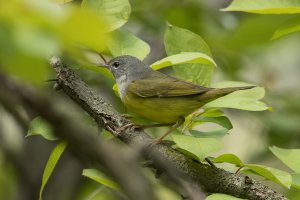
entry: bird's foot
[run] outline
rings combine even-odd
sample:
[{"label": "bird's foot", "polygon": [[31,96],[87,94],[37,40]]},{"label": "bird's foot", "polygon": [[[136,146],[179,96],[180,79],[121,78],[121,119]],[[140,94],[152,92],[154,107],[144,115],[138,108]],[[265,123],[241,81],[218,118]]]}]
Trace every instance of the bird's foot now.
[{"label": "bird's foot", "polygon": [[142,129],[142,127],[133,123],[129,123],[117,129],[117,132],[122,132],[127,129],[133,130],[138,129]]}]

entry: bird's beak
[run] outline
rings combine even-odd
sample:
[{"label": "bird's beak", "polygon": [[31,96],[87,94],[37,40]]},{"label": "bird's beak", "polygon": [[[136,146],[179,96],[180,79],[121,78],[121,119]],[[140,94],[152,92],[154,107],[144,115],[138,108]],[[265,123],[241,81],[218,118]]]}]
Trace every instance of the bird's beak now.
[{"label": "bird's beak", "polygon": [[101,64],[100,68],[101,67],[109,69],[109,65],[105,63],[106,64]]}]

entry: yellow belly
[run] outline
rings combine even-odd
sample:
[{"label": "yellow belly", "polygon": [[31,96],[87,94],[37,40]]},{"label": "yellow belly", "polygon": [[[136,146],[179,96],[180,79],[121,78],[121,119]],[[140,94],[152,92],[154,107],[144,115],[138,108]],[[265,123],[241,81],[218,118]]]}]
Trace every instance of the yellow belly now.
[{"label": "yellow belly", "polygon": [[123,102],[130,112],[132,112],[146,119],[154,122],[163,123],[176,123],[181,116],[186,116],[190,114],[201,107],[201,103],[192,97],[176,97],[160,98],[156,97],[150,98],[145,98],[139,97],[135,95],[130,95],[126,94],[122,99]]}]

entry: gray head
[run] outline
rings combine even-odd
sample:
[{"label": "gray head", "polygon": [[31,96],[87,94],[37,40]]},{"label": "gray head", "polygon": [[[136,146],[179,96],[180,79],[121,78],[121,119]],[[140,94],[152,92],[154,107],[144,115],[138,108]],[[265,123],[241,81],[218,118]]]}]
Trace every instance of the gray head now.
[{"label": "gray head", "polygon": [[108,62],[107,67],[112,73],[117,81],[117,83],[119,78],[123,79],[130,80],[131,81],[142,77],[148,74],[146,73],[152,70],[152,69],[137,58],[132,56],[126,55],[123,56],[119,56],[114,58]]}]

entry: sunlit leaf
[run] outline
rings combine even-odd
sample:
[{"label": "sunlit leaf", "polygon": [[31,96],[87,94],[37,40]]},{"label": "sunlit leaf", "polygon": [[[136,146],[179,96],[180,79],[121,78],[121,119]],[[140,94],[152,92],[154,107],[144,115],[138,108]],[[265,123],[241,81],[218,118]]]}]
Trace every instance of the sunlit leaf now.
[{"label": "sunlit leaf", "polygon": [[175,135],[175,134],[171,136],[178,147],[195,155],[200,161],[212,153],[217,151],[221,149],[221,141],[215,138],[202,138],[184,135]]},{"label": "sunlit leaf", "polygon": [[272,37],[272,39],[274,39],[290,34],[295,32],[299,32],[300,30],[300,19],[297,15],[297,17],[293,18],[286,22],[276,30]]},{"label": "sunlit leaf", "polygon": [[269,147],[269,148],[274,155],[278,158],[285,164],[297,173],[300,173],[300,156],[299,158],[300,153],[300,149],[285,149],[274,146],[273,147]]},{"label": "sunlit leaf", "polygon": [[228,95],[226,97],[222,97],[222,100],[221,98],[213,101],[210,103],[206,104],[205,108],[231,108],[244,110],[253,111],[263,111],[269,109],[270,109],[265,103],[252,99],[242,97],[238,97],[232,98]]},{"label": "sunlit leaf", "polygon": [[243,166],[244,164],[241,160],[240,158],[233,154],[225,154],[221,155],[216,158],[214,158],[213,162],[218,163],[225,163],[223,162],[233,164],[239,166]]},{"label": "sunlit leaf", "polygon": [[225,194],[215,193],[216,194],[212,194],[205,198],[205,200],[241,200],[243,199],[239,198]]},{"label": "sunlit leaf", "polygon": [[261,165],[251,164],[245,164],[245,166],[253,171],[267,179],[275,182],[287,188],[290,188],[292,184],[292,176],[288,173],[284,171],[277,169]]},{"label": "sunlit leaf", "polygon": [[46,184],[48,181],[58,161],[65,149],[67,145],[67,143],[65,142],[60,142],[53,150],[48,160],[45,168],[43,173],[42,182],[39,194],[39,200],[42,200],[42,194]]},{"label": "sunlit leaf", "polygon": [[28,131],[26,137],[30,136],[39,135],[48,140],[57,140],[58,138],[54,135],[52,127],[44,120],[40,117],[35,117],[30,123]]},{"label": "sunlit leaf", "polygon": [[205,111],[205,112],[201,114],[201,116],[208,117],[218,117],[223,115],[225,113],[221,110],[217,109],[208,109],[206,110]]},{"label": "sunlit leaf", "polygon": [[212,58],[211,58],[205,54],[197,52],[182,52],[182,53],[169,56],[152,64],[151,67],[156,70],[169,66],[186,63],[195,63],[211,65],[216,66],[216,64],[213,60]]},{"label": "sunlit leaf", "polygon": [[[203,107],[208,108],[232,108],[251,111],[261,111],[265,110],[270,109],[272,109],[263,102],[258,100],[260,99],[264,96],[265,92],[264,88],[260,87],[255,87],[255,88],[244,90],[237,91],[220,98],[208,103]],[[242,83],[238,82],[223,82],[219,84],[214,87],[220,88],[225,87],[231,87],[246,86],[251,84]]]},{"label": "sunlit leaf", "polygon": [[[211,52],[208,46],[202,38],[198,35],[186,29],[180,28],[172,25],[168,25],[164,37],[164,42],[167,55],[169,56],[177,54],[184,52],[197,52],[205,54],[212,58]],[[180,64],[173,67],[175,72],[177,76],[186,80],[189,80],[200,85],[206,86],[210,85],[211,80],[214,69],[214,65],[196,64]]]},{"label": "sunlit leaf", "polygon": [[131,8],[130,4],[128,0],[83,0],[82,3],[82,7],[91,9],[95,11],[105,18],[105,20],[109,26],[108,31],[112,31],[118,28],[119,28],[127,22],[129,18],[131,10]]},{"label": "sunlit leaf", "polygon": [[145,42],[137,37],[131,33],[127,31],[121,30],[116,30],[118,31],[114,31],[111,35],[111,38],[108,40],[107,45],[108,48],[114,57],[124,55],[130,55],[138,58],[142,60],[149,54],[150,50],[150,46]]},{"label": "sunlit leaf", "polygon": [[87,177],[95,181],[112,189],[116,190],[120,190],[120,189],[119,185],[115,182],[113,181],[100,171],[96,169],[84,169],[82,173],[82,175]]},{"label": "sunlit leaf", "polygon": [[300,1],[296,0],[245,0],[233,0],[229,6],[223,9],[220,10],[225,11],[240,11],[253,13],[266,14],[283,14],[300,13]]}]

